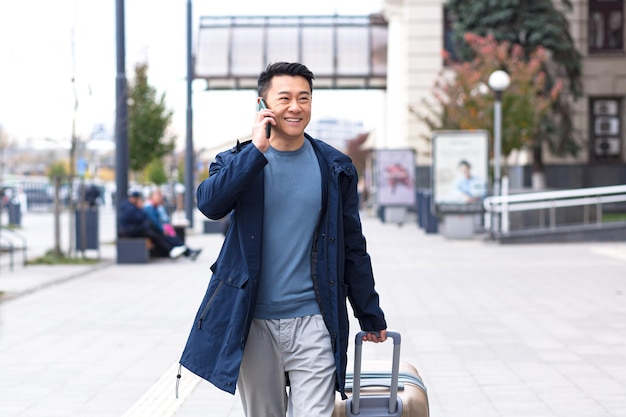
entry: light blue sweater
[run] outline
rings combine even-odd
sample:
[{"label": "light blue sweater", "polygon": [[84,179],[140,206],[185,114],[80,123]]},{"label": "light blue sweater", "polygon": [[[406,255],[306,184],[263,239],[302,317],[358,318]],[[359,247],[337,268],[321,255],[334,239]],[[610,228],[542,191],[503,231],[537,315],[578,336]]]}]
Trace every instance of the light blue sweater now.
[{"label": "light blue sweater", "polygon": [[268,319],[277,319],[299,317],[320,313],[319,306],[316,300],[311,273],[311,252],[314,233],[321,209],[322,190],[320,168],[314,151],[309,141],[305,140],[302,148],[291,152],[282,152],[271,148],[265,153],[268,163],[264,169],[264,216],[262,266],[255,318]]}]

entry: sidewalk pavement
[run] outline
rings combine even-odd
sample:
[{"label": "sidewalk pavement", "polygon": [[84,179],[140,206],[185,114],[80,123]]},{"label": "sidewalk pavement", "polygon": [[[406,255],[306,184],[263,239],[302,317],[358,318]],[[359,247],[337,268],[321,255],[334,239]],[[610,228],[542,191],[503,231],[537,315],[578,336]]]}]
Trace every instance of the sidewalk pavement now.
[{"label": "sidewalk pavement", "polygon": [[[381,300],[390,328],[402,332],[402,359],[417,366],[428,388],[432,416],[442,417],[479,417],[626,416],[626,242],[516,245],[501,245],[481,240],[448,240],[440,235],[426,234],[412,223],[401,227],[364,215],[363,221]],[[31,266],[0,270],[0,290],[9,294],[0,304],[0,415],[10,417],[216,416],[244,417],[237,395],[229,396],[183,369],[178,400],[175,396],[177,364],[191,324],[210,277],[210,269],[222,242],[222,235],[200,233],[202,217],[196,214],[196,226],[187,236],[188,245],[205,249],[197,261],[163,259],[143,265],[119,265],[114,262],[114,214],[102,212],[100,228],[102,262],[95,266]],[[27,214],[22,230],[32,244],[32,255],[51,247],[51,216]],[[379,345],[365,344],[364,358],[381,359],[391,356],[391,342]],[[352,335],[358,330],[353,319]]]}]

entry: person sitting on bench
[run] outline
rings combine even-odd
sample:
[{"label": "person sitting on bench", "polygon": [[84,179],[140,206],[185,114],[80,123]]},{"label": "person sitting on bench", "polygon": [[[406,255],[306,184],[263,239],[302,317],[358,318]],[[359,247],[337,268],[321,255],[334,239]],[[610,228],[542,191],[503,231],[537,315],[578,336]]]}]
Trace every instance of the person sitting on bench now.
[{"label": "person sitting on bench", "polygon": [[143,209],[152,221],[159,229],[164,234],[168,236],[175,236],[176,234],[175,230],[171,223],[170,219],[164,204],[164,198],[162,193],[159,189],[155,189],[150,194],[148,198],[144,203]]},{"label": "person sitting on bench", "polygon": [[128,199],[121,204],[119,210],[119,237],[144,237],[149,238],[154,245],[153,253],[159,257],[168,257],[175,259],[181,256],[185,256],[195,261],[203,249],[189,249],[177,236],[167,236],[153,223],[143,209],[143,197],[140,192],[134,191],[129,195]]}]

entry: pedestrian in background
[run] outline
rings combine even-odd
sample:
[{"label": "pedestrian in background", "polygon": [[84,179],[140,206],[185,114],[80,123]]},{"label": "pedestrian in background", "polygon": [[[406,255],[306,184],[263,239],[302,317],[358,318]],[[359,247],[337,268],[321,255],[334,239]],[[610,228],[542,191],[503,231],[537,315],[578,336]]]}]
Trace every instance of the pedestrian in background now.
[{"label": "pedestrian in background", "polygon": [[386,339],[386,323],[374,282],[371,263],[361,225],[357,189],[358,175],[350,159],[332,147],[303,133],[311,118],[313,75],[303,64],[279,62],[268,66],[258,79],[258,110],[252,129],[252,139],[218,155],[210,167],[210,175],[197,189],[198,208],[207,218],[218,220],[230,213],[231,224],[216,263],[211,268],[213,275],[197,315],[181,359],[181,365],[231,394],[238,386],[245,414],[250,417],[289,416],[332,416],[336,389],[345,398],[344,390],[349,332],[346,298],[350,301],[361,328],[369,333],[363,339],[379,343]]},{"label": "pedestrian in background", "polygon": [[119,237],[145,237],[150,239],[154,246],[154,250],[150,252],[157,257],[168,257],[175,259],[184,256],[189,258],[195,261],[203,249],[192,249],[186,246],[178,237],[165,235],[150,218],[143,209],[143,195],[139,192],[135,191],[130,194],[127,200],[120,205],[119,214]]},{"label": "pedestrian in background", "polygon": [[162,193],[159,189],[155,189],[150,194],[147,201],[145,203],[143,209],[149,217],[166,236],[176,236],[175,230],[170,221],[170,219],[164,204],[164,198]]}]

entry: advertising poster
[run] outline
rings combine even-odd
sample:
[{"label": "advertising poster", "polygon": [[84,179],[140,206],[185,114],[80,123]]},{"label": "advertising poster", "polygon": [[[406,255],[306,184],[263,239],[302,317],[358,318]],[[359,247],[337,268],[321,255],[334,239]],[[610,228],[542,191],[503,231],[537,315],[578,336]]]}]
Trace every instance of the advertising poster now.
[{"label": "advertising poster", "polygon": [[465,131],[441,131],[433,133],[433,200],[437,212],[441,213],[450,212],[482,212],[482,200],[488,195],[488,132],[483,130]]},{"label": "advertising poster", "polygon": [[375,170],[377,181],[377,201],[380,206],[411,206],[415,204],[416,197],[415,192],[415,156],[413,150],[399,149],[397,150],[380,150],[376,151],[375,164]]}]

